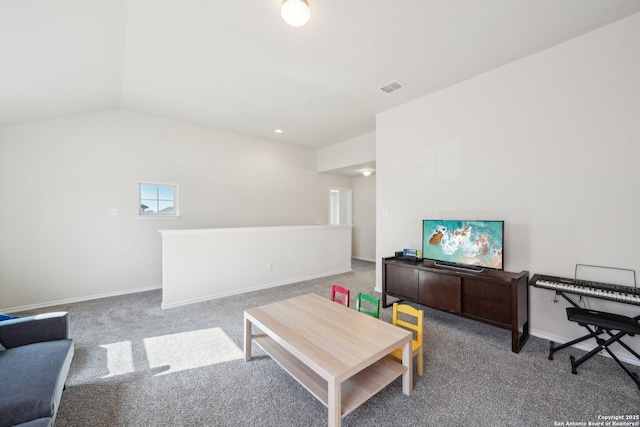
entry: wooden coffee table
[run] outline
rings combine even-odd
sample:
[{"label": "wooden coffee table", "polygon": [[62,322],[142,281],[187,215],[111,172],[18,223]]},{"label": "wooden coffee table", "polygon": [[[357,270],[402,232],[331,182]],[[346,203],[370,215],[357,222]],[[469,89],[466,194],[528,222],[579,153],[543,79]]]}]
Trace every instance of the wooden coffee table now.
[{"label": "wooden coffee table", "polygon": [[[411,332],[314,294],[310,294],[246,310],[244,314],[244,349],[246,362],[251,360],[251,343],[255,342],[283,368],[328,408],[328,426],[341,426],[341,419],[389,384],[402,374],[403,394],[410,395],[413,387],[412,378]],[[403,346],[403,360],[402,365],[387,355],[398,346]],[[253,335],[252,324],[264,333]]]}]

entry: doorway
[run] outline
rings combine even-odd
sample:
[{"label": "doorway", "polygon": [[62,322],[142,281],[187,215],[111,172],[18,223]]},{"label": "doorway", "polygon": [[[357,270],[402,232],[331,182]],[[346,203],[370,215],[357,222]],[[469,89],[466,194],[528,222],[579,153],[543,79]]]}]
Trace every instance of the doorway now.
[{"label": "doorway", "polygon": [[329,187],[329,194],[330,207],[329,216],[329,224],[334,225],[339,225],[352,224],[352,190],[343,188]]}]

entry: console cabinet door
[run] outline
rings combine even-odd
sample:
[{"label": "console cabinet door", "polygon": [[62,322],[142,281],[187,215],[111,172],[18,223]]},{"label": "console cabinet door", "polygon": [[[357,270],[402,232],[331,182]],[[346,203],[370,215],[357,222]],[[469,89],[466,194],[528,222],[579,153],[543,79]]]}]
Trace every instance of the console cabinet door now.
[{"label": "console cabinet door", "polygon": [[457,276],[453,276],[425,271],[419,271],[419,302],[426,305],[456,313],[460,313],[461,309],[461,278]]},{"label": "console cabinet door", "polygon": [[397,296],[400,296],[417,301],[419,293],[418,288],[418,270],[414,268],[409,268],[390,264],[386,264],[386,291]]},{"label": "console cabinet door", "polygon": [[512,317],[512,305],[511,307],[512,288],[510,284],[497,283],[468,279],[464,279],[463,292],[462,311],[467,314],[510,325]]}]

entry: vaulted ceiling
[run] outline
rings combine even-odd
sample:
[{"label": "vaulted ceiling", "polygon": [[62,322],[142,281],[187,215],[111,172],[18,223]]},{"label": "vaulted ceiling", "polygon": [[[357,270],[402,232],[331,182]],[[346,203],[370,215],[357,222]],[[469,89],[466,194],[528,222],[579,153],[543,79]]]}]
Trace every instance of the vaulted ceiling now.
[{"label": "vaulted ceiling", "polygon": [[[313,14],[305,27],[291,28],[279,17],[280,0],[0,0],[0,125],[111,108],[123,108],[175,118],[299,146],[322,147],[375,130],[375,114],[560,43],[640,11],[640,0],[308,0]],[[389,95],[378,89],[395,78],[407,86]]]}]

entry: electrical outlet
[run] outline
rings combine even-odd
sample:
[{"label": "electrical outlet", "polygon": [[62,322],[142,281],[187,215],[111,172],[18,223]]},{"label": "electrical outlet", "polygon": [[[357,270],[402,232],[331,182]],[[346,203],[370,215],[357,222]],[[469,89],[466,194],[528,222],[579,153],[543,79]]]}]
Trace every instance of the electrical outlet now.
[{"label": "electrical outlet", "polygon": [[273,271],[273,265],[270,263],[268,263],[267,266],[267,271]]},{"label": "electrical outlet", "polygon": [[119,216],[119,209],[117,209],[111,208],[113,209],[109,209],[108,214],[110,216]]}]

